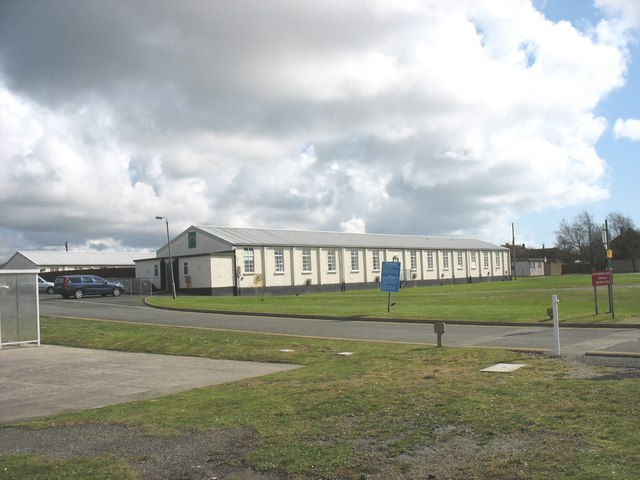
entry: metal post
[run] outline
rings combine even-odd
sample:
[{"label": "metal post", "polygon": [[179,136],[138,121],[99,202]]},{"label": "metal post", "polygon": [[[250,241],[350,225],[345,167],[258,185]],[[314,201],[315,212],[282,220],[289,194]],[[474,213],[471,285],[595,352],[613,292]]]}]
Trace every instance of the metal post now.
[{"label": "metal post", "polygon": [[515,241],[515,232],[514,225],[512,222],[512,243],[513,249],[512,268],[512,278],[517,281],[517,257]]},{"label": "metal post", "polygon": [[160,220],[164,219],[166,223],[167,242],[169,258],[170,275],[171,279],[171,285],[172,289],[173,299],[176,299],[176,293],[174,275],[173,265],[173,261],[171,253],[170,242],[169,228],[168,219],[165,217],[159,216],[155,216],[156,219]]},{"label": "metal post", "polygon": [[554,351],[555,355],[560,356],[560,345],[559,324],[558,305],[559,301],[557,295],[552,295],[553,320],[554,332]]},{"label": "metal post", "polygon": [[609,302],[610,312],[613,320],[615,317],[613,295],[613,280],[612,261],[610,247],[608,224],[608,222],[605,218],[605,235],[606,241],[605,245],[607,257],[607,269],[609,273],[609,282],[608,286]]}]

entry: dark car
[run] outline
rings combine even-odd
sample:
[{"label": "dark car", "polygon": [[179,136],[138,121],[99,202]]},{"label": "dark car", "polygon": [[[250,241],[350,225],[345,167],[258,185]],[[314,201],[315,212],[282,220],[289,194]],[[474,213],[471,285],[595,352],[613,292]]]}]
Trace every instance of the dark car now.
[{"label": "dark car", "polygon": [[103,295],[101,296],[112,295],[116,298],[125,292],[125,287],[118,283],[111,282],[101,277],[93,275],[65,275],[56,277],[54,284],[54,293],[59,294],[64,298],[68,298],[72,296],[79,299],[87,295]]}]

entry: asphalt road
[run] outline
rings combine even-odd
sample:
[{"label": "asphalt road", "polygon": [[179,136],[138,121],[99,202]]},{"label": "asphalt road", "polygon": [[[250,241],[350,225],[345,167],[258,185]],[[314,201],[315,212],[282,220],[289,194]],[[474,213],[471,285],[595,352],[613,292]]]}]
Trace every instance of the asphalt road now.
[{"label": "asphalt road", "polygon": [[[149,324],[232,330],[236,331],[317,337],[427,344],[436,344],[437,338],[432,324],[421,324],[348,320],[309,319],[182,312],[162,310],[145,306],[141,296],[104,297],[86,298],[79,300],[43,295],[40,302],[40,315],[59,316]],[[489,347],[554,351],[554,333],[552,328],[546,326],[534,327],[455,325],[448,324],[442,338],[444,347]],[[589,353],[612,355],[620,354],[640,356],[640,328],[584,328],[562,327],[560,331],[561,354],[582,355]]]}]

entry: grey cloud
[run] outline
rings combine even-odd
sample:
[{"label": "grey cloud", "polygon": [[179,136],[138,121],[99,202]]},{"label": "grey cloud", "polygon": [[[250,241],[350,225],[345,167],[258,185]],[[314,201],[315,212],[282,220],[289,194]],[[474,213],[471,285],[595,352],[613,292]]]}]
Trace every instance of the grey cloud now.
[{"label": "grey cloud", "polygon": [[[479,0],[450,7],[449,1],[425,3],[434,10],[377,12],[374,3],[299,0],[210,2],[141,0],[129,2],[58,0],[49,2],[8,0],[0,3],[0,85],[14,101],[3,120],[16,139],[15,145],[0,147],[0,160],[10,166],[0,177],[0,205],[8,231],[28,232],[30,242],[59,244],[66,236],[83,245],[85,238],[125,238],[124,243],[158,245],[154,215],[168,215],[176,229],[194,223],[230,223],[242,221],[255,226],[333,229],[352,218],[363,219],[369,231],[424,234],[473,233],[520,212],[555,204],[560,196],[541,181],[539,196],[523,190],[514,180],[536,173],[531,161],[539,152],[543,172],[556,165],[542,154],[592,146],[596,139],[581,132],[582,115],[590,109],[576,93],[562,110],[554,110],[561,88],[553,71],[538,73],[550,88],[530,92],[527,83],[537,79],[523,66],[482,50],[468,19],[481,11],[483,33],[506,37],[515,45],[533,45],[544,28],[521,35],[494,18],[490,6]],[[620,84],[603,74],[600,84],[587,75],[568,79],[575,92],[589,91],[600,99]],[[66,209],[69,192],[98,194],[110,200],[112,211],[94,211],[103,199],[94,199],[75,211]],[[580,185],[580,202],[601,196],[601,179],[584,178]],[[565,156],[560,178],[582,161],[599,168],[602,159]],[[583,71],[597,75],[599,66],[585,61]],[[559,44],[557,59],[574,57]],[[532,12],[522,7],[514,24]],[[591,40],[581,43],[588,60]],[[307,157],[301,152],[310,145],[314,154]]]}]

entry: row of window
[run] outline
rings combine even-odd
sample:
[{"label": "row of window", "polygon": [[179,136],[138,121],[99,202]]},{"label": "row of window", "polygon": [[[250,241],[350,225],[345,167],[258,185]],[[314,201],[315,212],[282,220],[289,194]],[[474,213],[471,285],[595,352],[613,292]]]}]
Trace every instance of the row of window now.
[{"label": "row of window", "polygon": [[[254,249],[250,247],[244,247],[244,273],[255,273],[255,264]],[[284,254],[284,249],[280,248],[273,249],[274,255],[274,269],[275,273],[285,273]],[[302,251],[302,269],[303,273],[310,273],[312,270],[311,249],[305,247]],[[327,252],[327,268],[328,272],[336,272],[337,268],[336,253],[336,249],[329,249]],[[359,250],[350,250],[351,271],[355,272],[359,271]],[[373,271],[380,271],[380,250],[372,250],[372,263]],[[410,267],[412,271],[418,271],[418,252],[415,250],[410,250]],[[427,270],[431,271],[434,270],[434,251],[427,251]],[[458,270],[464,269],[464,252],[456,251],[457,266]],[[477,252],[470,252],[470,265],[471,269],[477,269]],[[449,263],[449,256],[448,252],[444,252],[442,259],[442,269],[447,270],[450,268]],[[490,252],[482,252],[483,256],[483,268],[490,268]],[[501,267],[501,255],[496,251],[494,255],[496,269]],[[398,257],[394,257],[394,261],[398,261]]]}]

